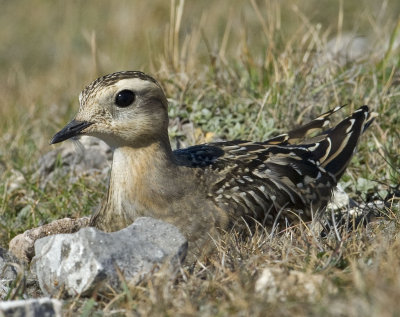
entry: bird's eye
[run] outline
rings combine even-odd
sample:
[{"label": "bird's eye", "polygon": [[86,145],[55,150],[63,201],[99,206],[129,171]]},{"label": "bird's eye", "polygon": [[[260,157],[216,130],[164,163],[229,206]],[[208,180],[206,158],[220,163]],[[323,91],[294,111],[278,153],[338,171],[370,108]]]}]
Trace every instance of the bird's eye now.
[{"label": "bird's eye", "polygon": [[135,95],[133,91],[129,90],[123,90],[117,93],[115,100],[115,103],[117,106],[122,108],[127,107],[133,103],[135,99]]}]

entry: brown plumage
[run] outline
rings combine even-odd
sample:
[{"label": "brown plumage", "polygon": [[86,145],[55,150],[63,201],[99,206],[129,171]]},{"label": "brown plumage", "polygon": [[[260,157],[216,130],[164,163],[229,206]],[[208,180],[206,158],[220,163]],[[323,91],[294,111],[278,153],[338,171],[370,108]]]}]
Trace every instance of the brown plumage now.
[{"label": "brown plumage", "polygon": [[[116,231],[128,225],[140,216],[149,216],[162,219],[179,227],[188,238],[191,248],[197,253],[209,236],[217,233],[219,229],[228,229],[235,225],[243,224],[243,218],[247,220],[254,219],[266,225],[270,225],[280,220],[308,220],[322,211],[330,199],[332,191],[347,167],[361,135],[375,117],[364,105],[333,128],[322,131],[329,121],[330,116],[342,107],[336,108],[322,115],[304,126],[263,142],[252,142],[239,140],[198,145],[172,152],[168,137],[167,100],[160,85],[151,77],[143,73],[130,71],[115,73],[99,78],[82,91],[80,98],[80,109],[74,120],[53,137],[52,144],[80,134],[96,136],[105,141],[114,151],[108,194],[100,210],[92,216],[91,225],[106,231]],[[307,133],[318,130],[323,132],[307,140]]]}]

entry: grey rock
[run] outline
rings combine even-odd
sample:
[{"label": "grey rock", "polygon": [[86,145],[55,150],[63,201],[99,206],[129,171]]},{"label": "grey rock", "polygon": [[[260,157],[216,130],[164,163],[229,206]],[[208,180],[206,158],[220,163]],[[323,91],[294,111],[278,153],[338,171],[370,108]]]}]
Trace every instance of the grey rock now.
[{"label": "grey rock", "polygon": [[41,187],[43,187],[57,175],[60,174],[72,174],[71,176],[78,176],[94,174],[100,174],[107,177],[112,158],[112,151],[106,144],[97,138],[86,136],[82,136],[77,140],[73,140],[69,142],[65,142],[55,149],[47,153],[40,158],[38,164],[38,169],[34,176],[40,180]]},{"label": "grey rock", "polygon": [[367,57],[371,53],[371,49],[370,44],[367,38],[354,35],[355,34],[343,34],[345,35],[338,36],[332,39],[327,43],[326,48],[326,57],[328,60],[332,60],[336,61],[339,65],[343,66],[347,63],[357,61]]},{"label": "grey rock", "polygon": [[19,260],[5,249],[0,247],[0,278],[5,279],[15,279],[17,275],[17,271],[16,271],[15,267],[12,266],[13,263],[19,263]]},{"label": "grey rock", "polygon": [[12,301],[8,301],[0,302],[0,317],[43,317],[62,316],[62,302],[58,300],[54,299],[46,298],[41,298],[37,299],[21,300]]},{"label": "grey rock", "polygon": [[174,272],[185,258],[187,250],[187,241],[177,228],[163,221],[145,217],[147,218],[139,218],[130,226],[117,232],[109,233],[102,232],[94,228],[84,228],[73,234],[62,234],[46,237],[35,241],[35,256],[32,261],[31,270],[37,274],[40,286],[44,294],[51,295],[63,290],[72,297],[78,294],[89,294],[94,288],[98,289],[106,283],[117,289],[120,285],[120,271],[127,283],[135,283],[139,281],[148,273],[157,267],[163,266],[170,272]]},{"label": "grey rock", "polygon": [[7,298],[13,298],[17,296],[37,297],[42,295],[36,276],[28,271],[25,263],[3,248],[0,248],[0,300],[4,300]]},{"label": "grey rock", "polygon": [[11,283],[16,279],[18,274],[16,265],[19,265],[19,261],[6,250],[0,247],[0,299],[4,299],[9,292]]},{"label": "grey rock", "polygon": [[400,38],[398,37],[391,43],[392,39],[390,37],[376,38],[373,36],[364,37],[353,33],[345,33],[343,34],[339,34],[330,40],[323,46],[321,52],[316,57],[315,61],[318,66],[321,66],[325,64],[335,64],[342,67],[348,63],[358,62],[369,59],[369,60],[376,59],[374,60],[382,59],[391,45],[392,45],[392,52],[400,47]]}]

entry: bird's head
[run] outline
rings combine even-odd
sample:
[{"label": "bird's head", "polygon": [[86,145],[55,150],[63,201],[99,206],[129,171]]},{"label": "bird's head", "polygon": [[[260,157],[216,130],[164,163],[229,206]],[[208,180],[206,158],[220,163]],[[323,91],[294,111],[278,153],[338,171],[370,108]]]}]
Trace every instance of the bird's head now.
[{"label": "bird's head", "polygon": [[57,143],[79,135],[88,135],[100,138],[113,148],[124,146],[140,147],[155,141],[167,134],[168,123],[167,102],[164,92],[157,81],[144,73],[135,71],[126,71],[110,74],[99,78],[84,88],[79,97],[80,107],[76,117],[52,138],[51,144]]}]

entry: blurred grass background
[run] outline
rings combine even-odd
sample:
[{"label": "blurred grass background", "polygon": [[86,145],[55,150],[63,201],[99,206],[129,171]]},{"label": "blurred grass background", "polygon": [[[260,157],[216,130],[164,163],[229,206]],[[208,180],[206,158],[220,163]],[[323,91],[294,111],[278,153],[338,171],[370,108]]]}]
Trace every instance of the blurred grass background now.
[{"label": "blurred grass background", "polygon": [[[396,1],[327,1],[190,1],[184,2],[153,1],[149,3],[138,1],[121,1],[114,3],[107,1],[35,1],[1,2],[0,36],[1,126],[6,136],[11,134],[14,142],[18,142],[20,135],[31,136],[31,140],[39,150],[47,150],[47,140],[76,110],[78,93],[88,83],[100,75],[120,70],[134,69],[147,71],[156,75],[163,71],[169,74],[159,76],[160,80],[185,74],[189,77],[204,72],[204,67],[216,71],[217,63],[250,68],[255,72],[262,70],[270,77],[262,83],[277,82],[285,78],[273,69],[271,61],[283,53],[291,53],[296,59],[296,51],[305,51],[311,42],[311,53],[321,48],[315,46],[313,37],[318,37],[321,44],[338,34],[350,32],[369,38],[371,47],[378,48],[385,46],[393,26],[400,13],[400,4]],[[262,95],[266,86],[259,85],[256,93]],[[294,66],[286,66],[291,72]],[[15,129],[22,126],[26,129]]]},{"label": "blurred grass background", "polygon": [[[104,180],[83,178],[72,184],[66,176],[42,189],[34,176],[38,159],[51,149],[49,139],[77,112],[79,91],[98,76],[121,70],[141,70],[150,73],[162,83],[169,98],[171,119],[170,132],[173,145],[185,145],[217,139],[248,138],[259,140],[283,131],[339,104],[350,103],[347,112],[365,103],[381,115],[377,122],[361,140],[359,149],[342,182],[351,196],[366,200],[369,193],[382,192],[383,197],[388,194],[390,187],[399,185],[400,75],[399,66],[400,2],[395,0],[377,1],[286,0],[255,1],[228,0],[220,1],[67,1],[23,0],[19,1],[0,1],[0,243],[4,248],[15,234],[58,218],[87,215],[100,200],[105,190]],[[370,296],[391,296],[373,301],[378,313],[399,314],[395,296],[400,294],[399,270],[400,258],[394,255],[399,245],[396,239],[392,249],[380,250],[396,263],[379,262],[378,268],[371,273],[366,267],[358,268],[354,257],[374,257],[373,250],[351,239],[351,247],[342,252],[335,265],[325,267],[336,269],[339,261],[346,269],[337,271],[323,271],[334,281],[338,281],[342,296],[335,295],[339,311],[356,316],[359,312],[355,307],[346,311],[349,293],[359,299],[360,310],[373,316],[368,303]],[[217,274],[217,284],[213,284],[215,271],[209,268],[213,273],[205,279],[203,275],[194,277],[180,290],[167,283],[152,287],[153,291],[166,287],[182,301],[189,313],[211,299],[229,297],[224,305],[218,300],[205,309],[206,314],[251,311],[238,297],[248,290],[245,281],[230,295],[220,295],[219,285],[227,278],[237,280],[223,270]],[[332,312],[330,298],[322,296],[322,304],[308,308],[296,303],[297,297],[285,310],[276,305],[269,306],[271,314],[294,312],[301,314]],[[333,250],[328,247],[323,256],[311,250],[312,264],[302,255],[291,260],[290,268],[304,266],[305,271],[321,270],[321,261],[332,261]],[[176,309],[173,297],[159,294],[149,301],[160,311]],[[279,262],[287,244],[278,242],[275,254],[263,253],[266,261]],[[253,312],[263,314],[266,303],[246,292],[247,302],[255,305]],[[254,270],[254,263],[260,263],[260,255],[253,249],[245,263]],[[89,301],[83,309],[83,313],[103,308],[105,304]],[[386,279],[394,278],[386,289],[377,279],[391,267]],[[192,123],[196,133],[190,136],[182,130],[182,125]],[[135,297],[147,304],[146,291],[134,290]],[[239,278],[249,278],[250,285],[255,272],[245,270]],[[397,209],[393,207],[385,211],[393,218],[397,218]],[[366,274],[366,280],[352,279],[357,274]],[[203,283],[204,279],[218,291],[213,292]],[[377,294],[364,285],[377,285]],[[204,287],[204,296],[192,290]],[[346,45],[340,40],[347,37],[353,41]],[[125,301],[123,305],[132,308],[136,303]],[[344,55],[338,58],[337,47]]]}]

